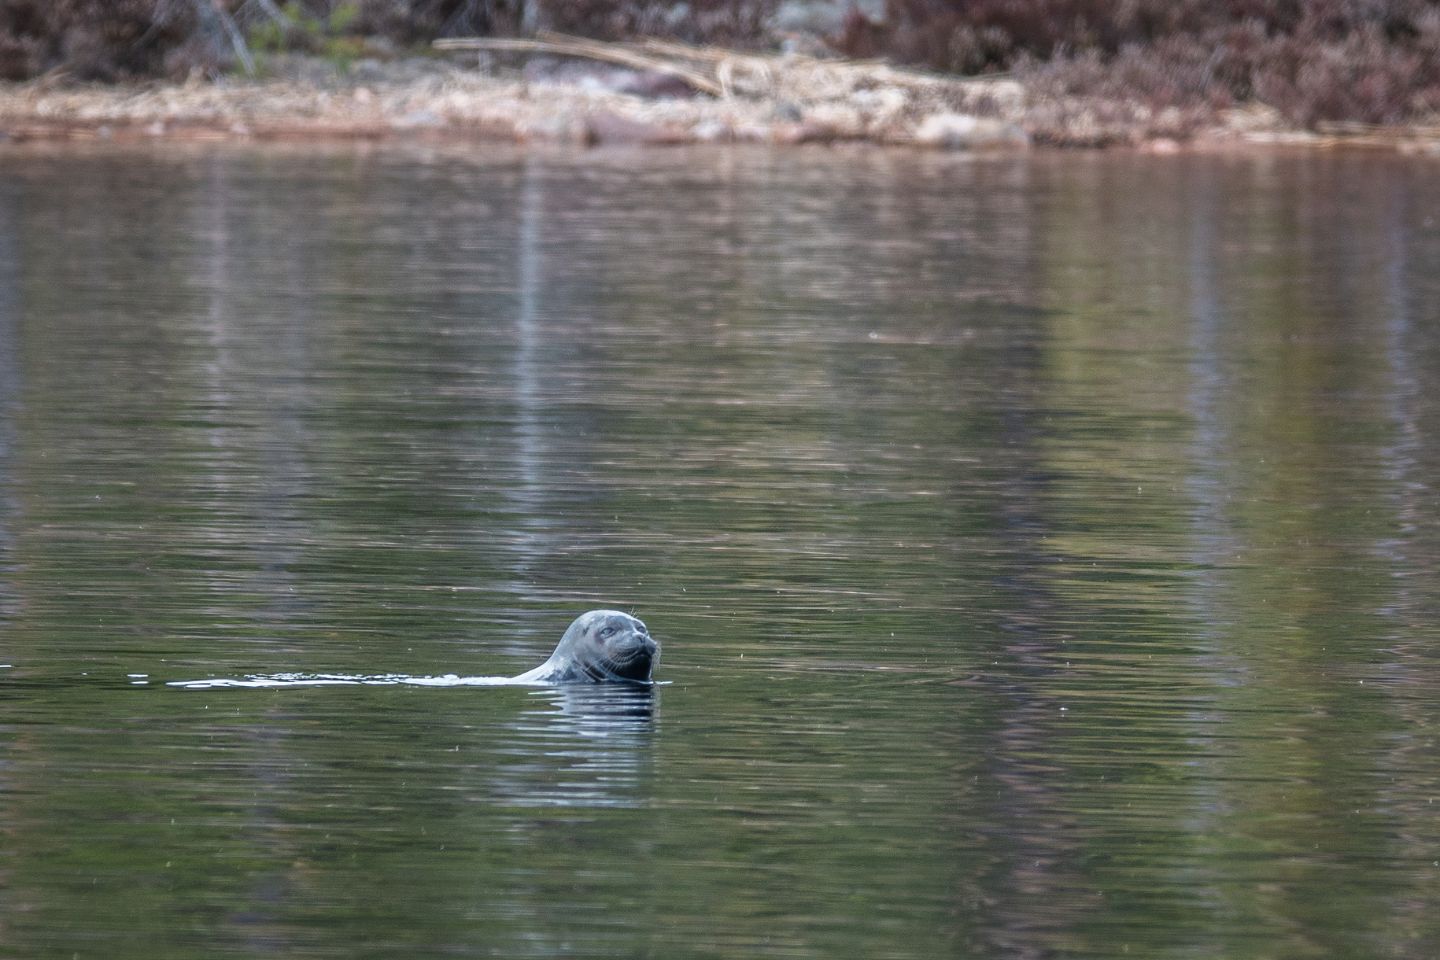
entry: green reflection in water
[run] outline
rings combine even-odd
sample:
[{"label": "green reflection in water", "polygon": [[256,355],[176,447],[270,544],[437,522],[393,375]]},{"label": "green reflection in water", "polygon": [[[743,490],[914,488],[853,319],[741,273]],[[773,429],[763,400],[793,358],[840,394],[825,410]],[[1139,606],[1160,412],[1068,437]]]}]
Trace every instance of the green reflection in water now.
[{"label": "green reflection in water", "polygon": [[[875,152],[478,153],[348,149],[11,150],[0,156],[0,663],[0,943],[14,955],[1045,957],[1422,957],[1436,951],[1435,572],[1437,212],[1431,161],[1365,156],[960,158]],[[163,680],[289,671],[511,674],[539,662],[575,612],[604,602],[634,609],[666,644],[658,698],[500,689],[172,690]]]}]

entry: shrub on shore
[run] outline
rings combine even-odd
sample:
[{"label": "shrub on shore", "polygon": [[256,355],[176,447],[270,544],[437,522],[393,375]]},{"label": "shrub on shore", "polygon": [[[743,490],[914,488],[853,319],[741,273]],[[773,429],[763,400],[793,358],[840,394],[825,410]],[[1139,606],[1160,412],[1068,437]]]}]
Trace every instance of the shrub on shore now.
[{"label": "shrub on shore", "polygon": [[195,43],[198,31],[193,12],[166,0],[5,0],[0,5],[0,78],[15,80],[30,78],[58,68],[85,79],[114,79],[163,73],[167,58]]},{"label": "shrub on shore", "polygon": [[1326,120],[1349,120],[1380,124],[1404,122],[1440,111],[1440,4],[1432,0],[1128,0],[887,0],[884,18],[876,22],[852,11],[837,45],[851,56],[885,56],[947,72],[972,73],[1014,71],[1023,79],[1058,93],[1146,99],[1157,106],[1221,106],[1257,100],[1274,108],[1294,124],[1309,125]]},{"label": "shrub on shore", "polygon": [[401,44],[422,43],[439,36],[513,32],[519,25],[523,0],[113,0],[0,0],[0,79],[24,80],[58,69],[75,79],[108,81],[161,76],[183,76],[196,69],[215,74],[247,56],[251,45],[322,53],[327,40],[370,36]]}]

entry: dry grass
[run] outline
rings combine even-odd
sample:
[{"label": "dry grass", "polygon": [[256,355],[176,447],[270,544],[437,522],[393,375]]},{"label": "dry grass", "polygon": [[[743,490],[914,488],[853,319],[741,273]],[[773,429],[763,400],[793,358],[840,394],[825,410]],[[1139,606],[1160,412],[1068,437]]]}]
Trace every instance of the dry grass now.
[{"label": "dry grass", "polygon": [[291,136],[297,134],[358,136],[491,134],[587,142],[613,117],[634,125],[635,138],[652,142],[742,141],[779,142],[862,140],[909,143],[926,118],[940,112],[980,114],[1000,119],[1022,118],[1025,110],[1023,88],[1009,80],[969,81],[931,76],[882,65],[746,55],[713,48],[651,43],[633,49],[645,57],[688,64],[689,71],[713,78],[722,95],[681,98],[649,98],[517,71],[480,72],[429,60],[366,65],[364,70],[330,74],[329,79],[203,82],[87,87],[31,83],[0,95],[0,130],[15,138],[55,135],[123,135],[148,132],[187,135]]}]

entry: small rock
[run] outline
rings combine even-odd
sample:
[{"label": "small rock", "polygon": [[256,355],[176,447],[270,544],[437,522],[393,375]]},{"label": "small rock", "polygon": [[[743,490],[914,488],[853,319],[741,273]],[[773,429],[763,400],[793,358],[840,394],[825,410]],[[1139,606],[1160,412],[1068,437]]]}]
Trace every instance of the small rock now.
[{"label": "small rock", "polygon": [[914,129],[913,140],[919,144],[947,149],[970,150],[1025,147],[1029,142],[1028,135],[1017,126],[999,120],[949,112],[930,114]]},{"label": "small rock", "polygon": [[591,135],[585,122],[566,114],[543,114],[518,121],[515,125],[515,135],[522,141],[538,140],[586,144],[591,142]]},{"label": "small rock", "polygon": [[761,143],[772,139],[771,129],[766,125],[755,123],[738,123],[730,127],[731,139],[736,142],[753,143]]},{"label": "small rock", "polygon": [[409,112],[395,119],[392,123],[393,128],[402,129],[433,128],[445,125],[442,117],[433,111],[421,109]]},{"label": "small rock", "polygon": [[832,143],[844,137],[833,127],[826,124],[810,122],[784,123],[774,125],[771,130],[770,140],[776,144],[789,145],[808,143]]},{"label": "small rock", "polygon": [[1019,106],[1026,98],[1026,88],[1018,81],[1006,79],[976,79],[970,85],[974,96],[980,97],[1004,108]]},{"label": "small rock", "polygon": [[775,105],[772,111],[772,118],[777,121],[791,123],[798,123],[804,119],[803,109],[797,104],[791,101],[781,101]]},{"label": "small rock", "polygon": [[652,99],[690,99],[696,96],[696,91],[681,77],[667,72],[649,70],[645,71],[631,71],[630,75],[618,79],[613,88],[617,92]]},{"label": "small rock", "polygon": [[709,143],[718,142],[723,142],[733,139],[733,131],[730,126],[717,120],[704,120],[694,125],[689,132],[696,141]]},{"label": "small rock", "polygon": [[868,114],[882,121],[887,121],[899,115],[908,104],[909,98],[907,92],[901,89],[892,87],[869,90],[856,90],[849,98],[853,105]]},{"label": "small rock", "polygon": [[1440,139],[1421,139],[1410,141],[1401,141],[1397,146],[1397,150],[1403,155],[1428,156],[1440,156]]},{"label": "small rock", "polygon": [[865,123],[859,111],[847,105],[831,103],[817,105],[806,114],[805,120],[807,125],[828,128],[838,137],[857,137],[865,130]]},{"label": "small rock", "polygon": [[602,110],[589,116],[586,121],[589,142],[606,145],[632,144],[655,145],[684,143],[692,139],[683,131],[653,123],[623,116]]}]

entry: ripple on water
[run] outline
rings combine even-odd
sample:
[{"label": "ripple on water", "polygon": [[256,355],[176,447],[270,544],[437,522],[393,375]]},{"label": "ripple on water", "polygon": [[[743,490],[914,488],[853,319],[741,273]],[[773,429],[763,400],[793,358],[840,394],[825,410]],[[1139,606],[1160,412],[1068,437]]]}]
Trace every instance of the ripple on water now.
[{"label": "ripple on water", "polygon": [[[79,147],[56,153],[9,145],[0,164],[0,924],[15,956],[195,957],[374,955],[1155,958],[1440,955],[1436,900],[1435,617],[1440,549],[1432,521],[1440,368],[1440,237],[1428,222],[1439,184],[1429,160],[1372,155],[968,157],[852,150],[551,154],[494,149]],[[541,661],[575,613],[599,605],[635,612],[665,645],[664,688],[519,686],[502,680]]]}]

